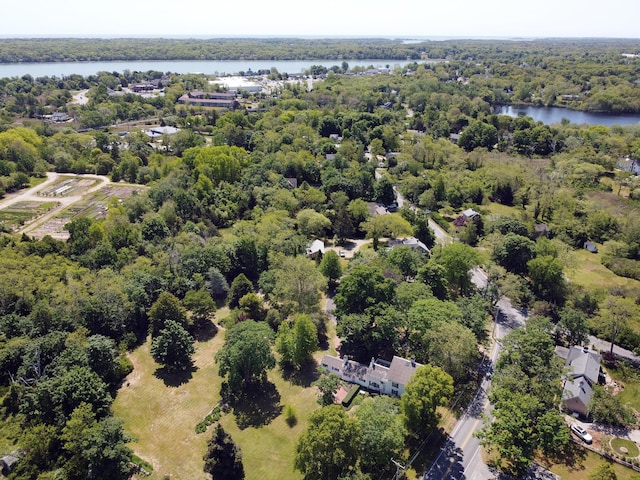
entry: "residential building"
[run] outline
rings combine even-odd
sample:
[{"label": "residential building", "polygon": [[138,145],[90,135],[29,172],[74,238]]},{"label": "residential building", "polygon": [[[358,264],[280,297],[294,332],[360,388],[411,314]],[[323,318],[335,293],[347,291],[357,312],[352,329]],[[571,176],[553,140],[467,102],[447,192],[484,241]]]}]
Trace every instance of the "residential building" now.
[{"label": "residential building", "polygon": [[397,239],[390,239],[388,245],[390,249],[399,246],[408,246],[412,251],[423,254],[430,255],[430,249],[421,241],[414,237],[407,237],[409,238]]},{"label": "residential building", "polygon": [[414,361],[394,356],[391,362],[380,359],[374,359],[367,365],[350,360],[348,356],[341,358],[326,354],[321,361],[321,366],[331,373],[336,373],[341,379],[350,383],[357,384],[369,390],[385,395],[400,397],[405,390],[407,384],[420,364]]},{"label": "residential building", "polygon": [[318,239],[315,239],[306,250],[306,254],[309,256],[314,257],[318,255],[319,254],[324,255],[325,251],[325,245],[323,241]]},{"label": "residential building", "polygon": [[568,350],[565,364],[568,370],[565,378],[565,382],[562,397],[562,404],[569,412],[576,412],[583,416],[588,416],[594,386],[598,384],[602,375],[600,366],[601,360],[601,355],[595,352],[579,346],[574,346]]}]

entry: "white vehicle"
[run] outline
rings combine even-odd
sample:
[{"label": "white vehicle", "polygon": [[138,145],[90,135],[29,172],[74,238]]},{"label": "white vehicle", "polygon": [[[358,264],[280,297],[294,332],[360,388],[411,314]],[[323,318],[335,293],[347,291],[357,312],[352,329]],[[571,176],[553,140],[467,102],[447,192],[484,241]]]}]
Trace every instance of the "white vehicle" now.
[{"label": "white vehicle", "polygon": [[572,424],[571,427],[572,432],[585,442],[585,443],[590,444],[592,443],[592,436],[581,426],[577,424]]},{"label": "white vehicle", "polygon": [[343,258],[347,255],[346,254],[344,250],[340,250],[339,252],[339,256]]}]

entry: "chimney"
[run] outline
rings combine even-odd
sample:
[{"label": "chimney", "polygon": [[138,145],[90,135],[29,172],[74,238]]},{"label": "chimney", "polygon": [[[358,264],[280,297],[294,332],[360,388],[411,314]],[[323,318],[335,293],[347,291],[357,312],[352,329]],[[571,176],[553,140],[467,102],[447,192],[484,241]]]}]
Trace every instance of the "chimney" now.
[{"label": "chimney", "polygon": [[414,369],[416,366],[415,357],[412,357],[410,361],[411,363],[411,365]]},{"label": "chimney", "polygon": [[369,367],[370,368],[375,370],[375,358],[373,357],[372,356]]},{"label": "chimney", "polygon": [[347,354],[346,356],[345,354],[344,359],[343,365],[346,366],[349,360],[349,356]]}]

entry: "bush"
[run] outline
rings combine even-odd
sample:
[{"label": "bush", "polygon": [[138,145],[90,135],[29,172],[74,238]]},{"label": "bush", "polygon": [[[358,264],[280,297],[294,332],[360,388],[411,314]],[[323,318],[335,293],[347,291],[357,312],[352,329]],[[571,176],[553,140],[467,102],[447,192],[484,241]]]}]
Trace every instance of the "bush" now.
[{"label": "bush", "polygon": [[349,392],[348,393],[345,397],[342,402],[343,407],[347,407],[350,405],[354,398],[358,393],[360,389],[360,385],[353,385]]},{"label": "bush", "polygon": [[617,275],[628,278],[640,280],[640,261],[625,258],[615,257],[605,255],[602,259],[602,264],[607,268]]},{"label": "bush", "polygon": [[441,228],[447,232],[449,231],[450,227],[450,225],[448,221],[437,212],[431,212],[431,217]]},{"label": "bush", "polygon": [[295,410],[291,405],[287,405],[284,410],[285,420],[288,426],[292,428],[293,427],[297,424],[297,418]]}]

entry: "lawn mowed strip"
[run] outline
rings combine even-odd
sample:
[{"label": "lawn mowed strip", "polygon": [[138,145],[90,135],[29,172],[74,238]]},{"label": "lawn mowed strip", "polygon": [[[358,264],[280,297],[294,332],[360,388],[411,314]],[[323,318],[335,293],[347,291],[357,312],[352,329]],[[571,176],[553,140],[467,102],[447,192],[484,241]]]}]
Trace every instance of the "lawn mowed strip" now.
[{"label": "lawn mowed strip", "polygon": [[[221,378],[213,358],[224,343],[224,330],[211,339],[197,343],[194,361],[196,368],[186,382],[180,383],[180,379],[171,379],[166,383],[156,372],[158,366],[150,356],[150,340],[130,354],[134,369],[118,392],[113,409],[115,415],[123,419],[125,429],[137,439],[130,445],[138,456],[152,464],[155,469],[149,480],[162,479],[169,474],[171,479],[206,479],[207,475],[202,470],[204,463],[202,458],[206,451],[206,443],[212,432],[212,426],[206,433],[196,434],[195,427],[207,415],[220,399]],[[223,414],[220,422],[241,449],[247,480],[278,480],[302,478],[301,474],[293,470],[295,443],[307,427],[309,414],[319,408],[316,389],[310,386],[317,376],[315,367],[311,365],[300,374],[288,375],[286,380],[278,367],[269,372],[267,386],[252,399],[233,406],[228,413]],[[294,410],[296,422],[287,421],[285,411],[289,406]],[[335,327],[329,328],[329,336],[335,335]],[[331,337],[327,343],[332,346],[335,340]],[[321,351],[315,356],[320,359]]]}]

